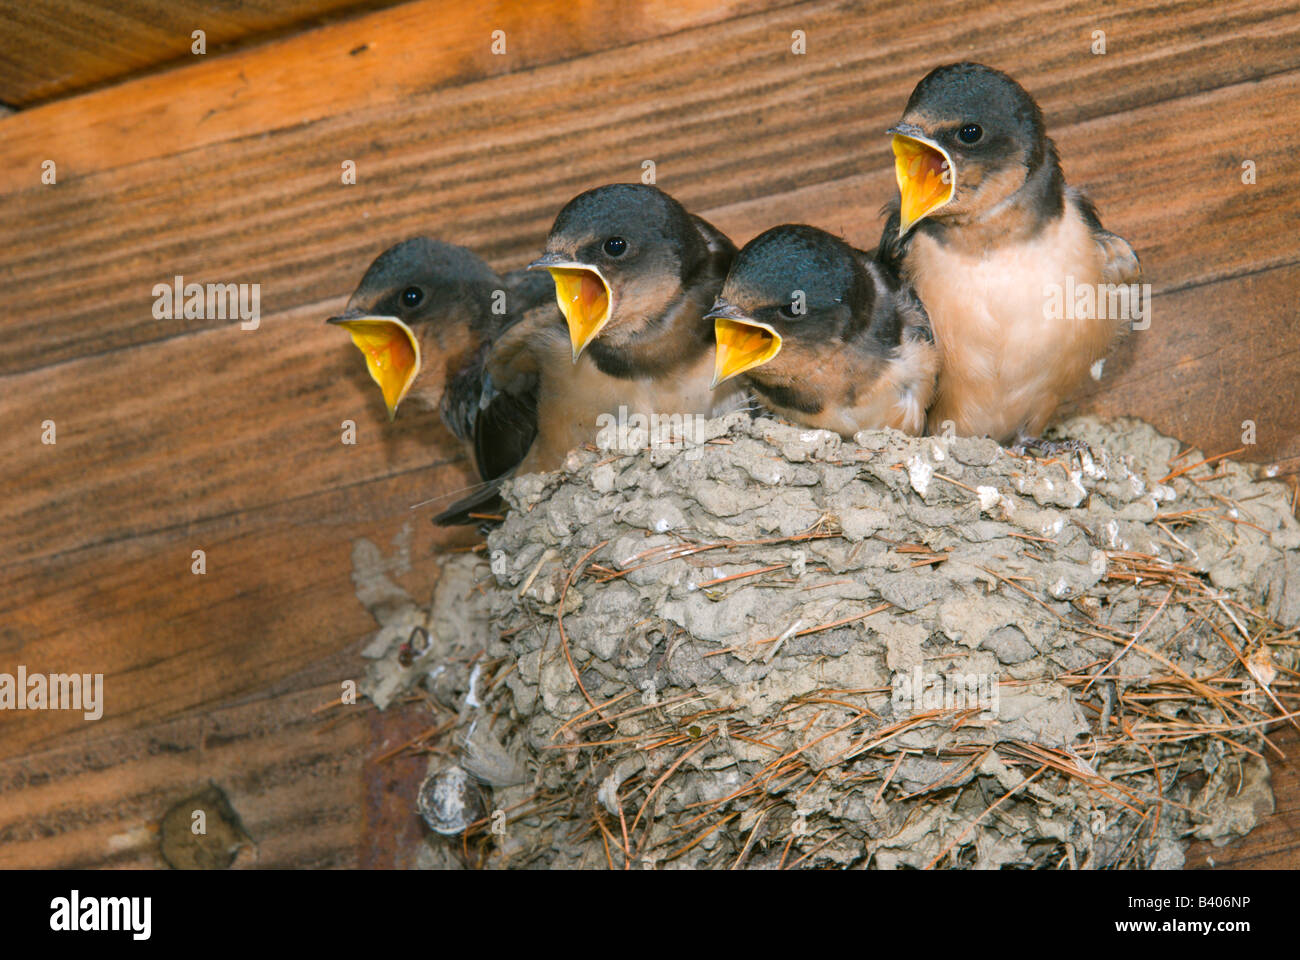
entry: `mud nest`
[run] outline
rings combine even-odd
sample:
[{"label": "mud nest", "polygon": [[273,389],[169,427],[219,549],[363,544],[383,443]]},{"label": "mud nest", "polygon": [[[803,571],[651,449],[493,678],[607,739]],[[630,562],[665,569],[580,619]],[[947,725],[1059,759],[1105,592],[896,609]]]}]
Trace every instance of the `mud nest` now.
[{"label": "mud nest", "polygon": [[696,443],[659,445],[635,454],[578,450],[561,473],[523,477],[506,488],[511,511],[481,552],[451,558],[427,610],[390,588],[371,544],[357,544],[358,592],[381,623],[364,689],[380,705],[415,695],[435,713],[429,730],[405,749],[429,754],[430,772],[418,804],[433,832],[422,855],[429,866],[646,868],[975,867],[1096,868],[1181,866],[1189,838],[1228,842],[1273,809],[1266,760],[1281,757],[1267,733],[1297,709],[1300,534],[1286,487],[1241,464],[1208,460],[1137,421],[1071,420],[1062,431],[1089,449],[1050,460],[1015,456],[988,440],[907,437],[891,431],[865,432],[849,443],[831,434],[738,415],[710,422]]}]

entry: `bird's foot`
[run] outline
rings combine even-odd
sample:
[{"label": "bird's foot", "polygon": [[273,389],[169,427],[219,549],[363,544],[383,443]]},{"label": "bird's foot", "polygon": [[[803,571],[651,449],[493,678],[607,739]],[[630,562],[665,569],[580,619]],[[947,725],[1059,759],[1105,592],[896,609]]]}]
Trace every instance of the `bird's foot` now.
[{"label": "bird's foot", "polygon": [[1030,454],[1031,449],[1040,458],[1054,458],[1062,455],[1081,454],[1085,452],[1093,456],[1090,446],[1085,441],[1073,438],[1065,438],[1058,440],[1051,440],[1035,437],[1029,437],[1020,435],[1014,444],[1007,448],[1009,452],[1022,457]]}]

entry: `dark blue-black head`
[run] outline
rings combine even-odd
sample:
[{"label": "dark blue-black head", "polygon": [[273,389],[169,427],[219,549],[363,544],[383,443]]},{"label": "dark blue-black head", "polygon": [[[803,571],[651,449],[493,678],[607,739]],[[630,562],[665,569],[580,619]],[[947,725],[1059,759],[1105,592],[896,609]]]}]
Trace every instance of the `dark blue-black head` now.
[{"label": "dark blue-black head", "polygon": [[346,305],[344,313],[328,321],[345,328],[364,357],[371,377],[381,389],[391,419],[401,402],[411,391],[432,393],[426,400],[435,405],[444,385],[438,377],[420,377],[421,373],[457,365],[478,347],[485,330],[492,326],[493,311],[509,308],[504,282],[480,257],[465,248],[419,236],[388,248],[373,261]]},{"label": "dark blue-black head", "polygon": [[708,316],[714,318],[716,347],[715,384],[767,365],[770,372],[810,361],[795,347],[841,343],[853,337],[872,316],[876,289],[861,254],[843,240],[807,225],[781,225],[759,235],[737,254],[719,297]]},{"label": "dark blue-black head", "polygon": [[559,306],[569,324],[574,360],[589,343],[607,330],[615,339],[635,335],[637,326],[664,310],[710,259],[710,243],[702,224],[669,195],[653,186],[641,184],[612,184],[586,191],[570,200],[558,214],[546,242],[546,253],[531,266],[548,269],[554,278]]},{"label": "dark blue-black head", "polygon": [[900,232],[905,232],[923,218],[950,219],[980,215],[1015,193],[1045,163],[1055,164],[1055,154],[1047,137],[1041,111],[1031,95],[1009,75],[982,64],[964,62],[937,67],[916,85],[899,122],[890,129],[901,200]]}]

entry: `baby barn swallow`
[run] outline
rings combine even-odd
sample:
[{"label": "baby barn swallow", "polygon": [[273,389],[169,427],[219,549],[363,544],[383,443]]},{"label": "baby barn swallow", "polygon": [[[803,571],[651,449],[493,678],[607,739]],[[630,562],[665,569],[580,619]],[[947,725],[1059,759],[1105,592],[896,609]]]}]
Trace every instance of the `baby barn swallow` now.
[{"label": "baby barn swallow", "polygon": [[[506,330],[518,323],[528,310],[541,307],[558,321],[551,302],[555,292],[547,276],[518,270],[501,277],[476,255],[465,248],[418,236],[385,250],[369,267],[342,314],[328,321],[345,328],[365,358],[369,374],[380,388],[391,420],[404,400],[440,412],[445,423],[464,442],[489,434],[495,442],[472,450],[477,470],[484,481],[498,476],[516,464],[531,444],[536,425],[482,402],[484,365],[491,344]],[[499,402],[512,407],[528,403],[528,399],[505,396]]]},{"label": "baby barn swallow", "polygon": [[1138,259],[1126,240],[1103,230],[1091,203],[1065,183],[1054,144],[1046,134],[1041,111],[1031,96],[1011,77],[981,64],[961,63],[935,68],[913,90],[900,122],[890,130],[901,202],[887,223],[879,251],[917,293],[928,312],[942,361],[935,402],[929,413],[930,432],[942,432],[944,421],[952,421],[960,435],[988,435],[1002,443],[1037,439],[1060,401],[1084,380],[1121,330],[1117,319],[1100,316],[1077,319],[1052,318],[1045,308],[1049,290],[1073,285],[1136,283],[1140,273]]},{"label": "baby barn swallow", "polygon": [[781,225],[761,234],[740,250],[709,316],[714,320],[716,340],[715,383],[742,375],[770,410],[796,423],[835,431],[848,439],[862,429],[891,427],[913,435],[923,434],[938,367],[938,357],[921,304],[886,268],[831,234],[806,225]]},{"label": "baby barn swallow", "polygon": [[598,416],[627,407],[629,414],[713,415],[739,403],[740,391],[734,384],[714,391],[710,383],[713,323],[704,317],[722,285],[736,248],[725,235],[655,187],[641,184],[612,184],[589,190],[572,199],[556,216],[543,255],[529,267],[550,272],[564,325],[510,331],[493,349],[487,365],[492,379],[519,394],[526,389],[526,377],[535,376],[538,395],[538,435],[517,473],[558,469],[569,451],[596,438]]}]

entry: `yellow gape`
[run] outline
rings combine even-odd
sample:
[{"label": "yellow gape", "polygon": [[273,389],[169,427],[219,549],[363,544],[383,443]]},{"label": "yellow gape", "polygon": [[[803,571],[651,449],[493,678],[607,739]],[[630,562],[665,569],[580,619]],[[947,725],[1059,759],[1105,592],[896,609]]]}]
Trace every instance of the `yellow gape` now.
[{"label": "yellow gape", "polygon": [[394,317],[369,316],[353,319],[337,319],[331,321],[347,330],[356,346],[366,359],[367,368],[373,380],[381,389],[391,420],[419,371],[421,364],[419,343],[413,331],[402,321]]},{"label": "yellow gape", "polygon": [[548,268],[555,284],[557,303],[568,324],[574,363],[585,348],[600,332],[609,320],[611,312],[612,295],[608,284],[596,268],[575,265]]},{"label": "yellow gape", "polygon": [[782,339],[770,325],[756,321],[716,317],[715,322],[715,337],[716,341],[715,370],[712,387],[716,387],[730,378],[768,362],[778,354],[782,345]]},{"label": "yellow gape", "polygon": [[895,171],[901,197],[900,236],[915,223],[951,201],[956,189],[956,171],[947,153],[938,144],[901,134],[894,134],[891,144],[895,155]]}]

